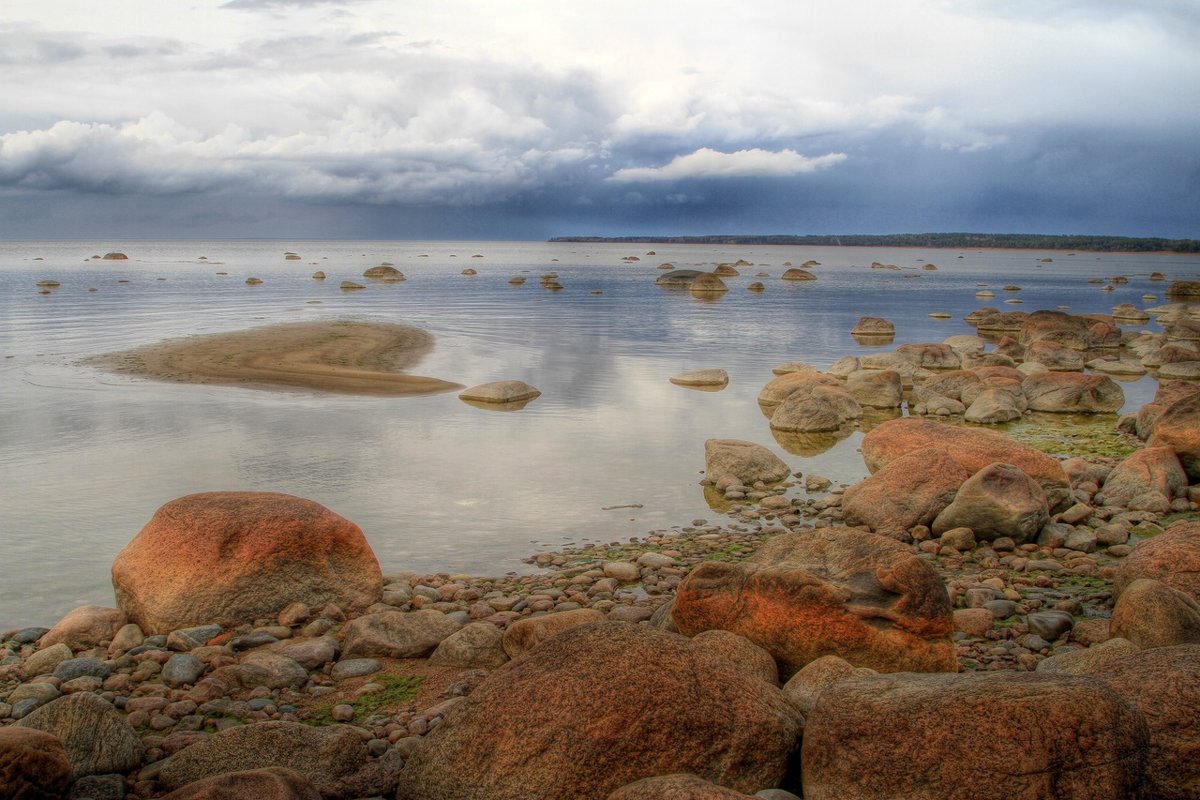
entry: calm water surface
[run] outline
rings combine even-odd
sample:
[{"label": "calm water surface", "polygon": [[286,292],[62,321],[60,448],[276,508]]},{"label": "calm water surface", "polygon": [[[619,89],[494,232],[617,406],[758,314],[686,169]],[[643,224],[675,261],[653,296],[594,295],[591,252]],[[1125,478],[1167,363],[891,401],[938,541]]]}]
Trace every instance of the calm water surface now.
[{"label": "calm water surface", "polygon": [[[218,490],[280,491],[314,499],[360,525],[385,568],[496,574],[526,568],[520,559],[546,547],[618,540],[714,515],[700,489],[705,438],[746,438],[772,447],[793,469],[850,484],[865,475],[855,434],[822,452],[789,453],[775,440],[754,399],[776,364],[797,359],[824,369],[844,355],[871,352],[848,335],[860,315],[884,316],[896,324],[895,346],[973,332],[961,316],[985,304],[1024,310],[1068,306],[1076,313],[1109,312],[1115,304],[1159,305],[1166,284],[1148,281],[1150,271],[1190,280],[1200,271],[1200,257],[917,249],[658,246],[583,244],[447,242],[0,242],[0,624],[49,624],[79,603],[113,604],[109,571],[113,558],[165,501],[194,492]],[[437,347],[412,371],[469,385],[521,378],[541,389],[544,395],[520,412],[498,413],[473,408],[449,394],[418,398],[376,398],[165,383],[110,374],[79,363],[88,356],[196,334],[232,331],[271,323],[344,318],[410,324],[434,333]],[[659,263],[706,269],[740,259],[752,262],[715,303],[655,286]],[[684,370],[725,367],[732,383],[720,393],[674,387],[667,378]],[[385,260],[396,265],[409,280],[344,294],[338,284]],[[784,262],[800,263],[818,260],[817,282],[783,283]],[[1155,382],[1124,383],[1129,409],[1151,398]],[[1128,275],[1129,283],[1107,293],[1089,278]],[[565,289],[552,293],[540,288],[537,277],[554,270]],[[128,253],[129,261],[91,260],[112,248]],[[35,285],[44,278],[62,283],[46,296]],[[992,300],[974,297],[982,282],[997,292]],[[871,270],[872,261],[899,265],[900,270]],[[767,285],[760,295],[745,290],[756,279]],[[951,320],[929,319],[932,310],[951,313]],[[517,274],[529,278],[524,287],[507,284]],[[310,278],[317,268],[329,275],[323,284]],[[1016,295],[999,290],[1012,282],[1023,288]]]}]

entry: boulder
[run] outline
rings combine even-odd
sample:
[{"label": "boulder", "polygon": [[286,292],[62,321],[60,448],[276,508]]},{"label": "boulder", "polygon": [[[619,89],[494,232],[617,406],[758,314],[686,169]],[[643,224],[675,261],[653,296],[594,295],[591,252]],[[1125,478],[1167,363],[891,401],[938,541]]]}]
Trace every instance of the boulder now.
[{"label": "boulder", "polygon": [[14,800],[55,800],[65,796],[75,777],[62,742],[51,733],[19,726],[0,727],[0,789],[5,797]]},{"label": "boulder", "polygon": [[[891,370],[900,374],[903,384],[906,388],[921,383],[930,379],[934,373],[921,367],[916,363],[918,359],[912,355],[907,356],[896,352],[874,353],[865,355],[858,359],[858,369]],[[834,374],[832,366],[829,374]]]},{"label": "boulder", "polygon": [[363,273],[363,277],[388,282],[399,282],[405,280],[405,276],[397,269],[392,265],[382,264],[368,269]]},{"label": "boulder", "polygon": [[467,669],[492,669],[500,666],[510,659],[502,647],[502,631],[490,622],[474,622],[463,627],[442,641],[429,658],[429,665],[434,666],[446,666]]},{"label": "boulder", "polygon": [[1178,402],[1194,395],[1200,396],[1200,386],[1187,381],[1178,380],[1174,381],[1160,382],[1151,402],[1144,404],[1136,413],[1134,431],[1139,438],[1146,440],[1151,437],[1158,420],[1166,411]]},{"label": "boulder", "polygon": [[1191,481],[1200,483],[1200,391],[1194,390],[1184,395],[1184,389],[1177,389],[1176,393],[1184,396],[1165,406],[1153,422],[1152,432],[1147,443],[1151,446],[1169,446],[1173,448]]},{"label": "boulder", "polygon": [[979,393],[967,408],[964,415],[966,421],[979,424],[994,424],[1006,422],[1018,419],[1023,415],[1012,392],[997,388],[987,388]]},{"label": "boulder", "polygon": [[845,388],[861,406],[872,408],[899,408],[903,401],[903,387],[900,374],[892,370],[860,370],[847,376]]},{"label": "boulder", "polygon": [[816,276],[806,270],[798,268],[789,268],[782,273],[781,278],[788,281],[807,281],[816,280]]},{"label": "boulder", "polygon": [[1030,344],[1025,348],[1024,361],[1040,364],[1054,372],[1071,372],[1083,370],[1085,364],[1085,359],[1079,350],[1057,342],[1046,339],[1041,339]]},{"label": "boulder", "polygon": [[1137,645],[1124,638],[1117,637],[1107,639],[1101,642],[1082,649],[1067,651],[1039,661],[1036,668],[1037,672],[1069,674],[1090,674],[1102,671],[1105,665],[1117,658],[1140,651]]},{"label": "boulder", "polygon": [[930,675],[907,674],[845,679],[824,689],[805,726],[801,755],[804,800],[971,800],[975,798],[1121,800],[1139,796],[1149,734],[1144,719],[1118,693],[1099,681],[1086,677],[1003,672]]},{"label": "boulder", "polygon": [[765,650],[744,637],[728,631],[714,629],[701,632],[692,637],[692,641],[726,657],[735,663],[745,674],[756,677],[773,685],[778,685],[778,668],[773,657]]},{"label": "boulder", "polygon": [[709,439],[705,443],[706,478],[714,483],[724,476],[732,476],[745,485],[752,485],[756,482],[775,483],[787,477],[790,472],[787,464],[765,447],[748,441],[729,439]]},{"label": "boulder", "polygon": [[885,319],[877,317],[864,316],[860,319],[851,331],[851,336],[862,337],[893,337],[895,333],[895,327],[893,323]]},{"label": "boulder", "polygon": [[754,796],[723,787],[691,774],[680,773],[647,778],[628,784],[609,794],[607,800],[755,800]]},{"label": "boulder", "polygon": [[1050,372],[1026,377],[1021,385],[1031,410],[1058,413],[1116,413],[1124,403],[1124,391],[1110,378],[1103,375],[1087,375],[1080,373],[1063,373]]},{"label": "boulder", "polygon": [[110,642],[128,621],[126,613],[120,609],[91,605],[74,608],[39,639],[38,648],[47,648],[59,643],[64,643],[74,650],[86,649]]},{"label": "boulder", "polygon": [[778,431],[807,433],[837,431],[863,416],[862,408],[850,393],[840,386],[814,385],[810,390],[793,392],[775,408],[770,419],[771,428]]},{"label": "boulder", "polygon": [[321,796],[310,780],[295,770],[279,767],[269,767],[260,769],[224,773],[190,783],[175,791],[163,796],[162,800],[254,800],[320,800]]},{"label": "boulder", "polygon": [[1131,553],[1121,562],[1113,579],[1115,592],[1119,595],[1133,582],[1140,579],[1152,579],[1183,592],[1200,602],[1200,521],[1176,523],[1158,536],[1139,542]]},{"label": "boulder", "polygon": [[382,585],[379,563],[358,526],[315,502],[284,494],[251,492],[214,492],[187,496],[167,503],[117,556],[111,569],[118,605],[148,634],[161,634],[192,625],[215,623],[231,627],[262,617],[274,618],[282,608],[297,601],[317,608],[331,602],[348,609],[364,608],[381,599]]},{"label": "boulder", "polygon": [[1115,603],[1110,623],[1111,636],[1127,639],[1140,648],[1167,647],[1183,644],[1200,644],[1200,602],[1190,595],[1155,580],[1143,578],[1134,581],[1126,586]]},{"label": "boulder", "polygon": [[973,371],[963,370],[953,370],[940,373],[924,382],[914,390],[914,398],[922,402],[927,395],[937,395],[961,401],[965,388],[982,386],[983,378]]},{"label": "boulder", "polygon": [[961,358],[955,350],[948,345],[940,343],[911,343],[902,345],[895,350],[896,354],[908,360],[915,366],[919,368],[934,370],[957,370],[961,368]]},{"label": "boulder", "polygon": [[686,372],[676,375],[669,379],[672,384],[691,387],[715,387],[728,385],[729,379],[728,373],[723,369],[703,369]]},{"label": "boulder", "polygon": [[818,386],[842,387],[841,381],[831,375],[807,370],[784,372],[767,383],[760,392],[757,399],[761,407],[766,411],[773,409],[795,392],[811,393]]},{"label": "boulder", "polygon": [[516,658],[546,640],[573,628],[598,622],[605,618],[599,610],[582,608],[573,610],[554,613],[543,616],[523,618],[514,622],[505,629],[502,636],[503,651],[511,658]]},{"label": "boulder", "polygon": [[1037,482],[1045,492],[1052,511],[1067,507],[1074,502],[1067,477],[1058,461],[1051,456],[996,432],[977,428],[965,428],[925,419],[907,417],[885,422],[868,432],[862,440],[861,448],[865,465],[873,474],[888,463],[912,451],[930,448],[943,449],[972,474],[993,463],[1012,464]]},{"label": "boulder", "polygon": [[1107,476],[1102,487],[1105,504],[1126,507],[1136,497],[1149,491],[1159,492],[1169,501],[1176,497],[1185,496],[1189,480],[1173,449],[1169,447],[1147,447],[1136,451],[1116,466]]},{"label": "boulder", "polygon": [[365,765],[368,759],[366,746],[355,730],[346,726],[312,727],[295,722],[271,721],[225,729],[192,744],[168,758],[159,769],[158,782],[168,790],[176,790],[193,783],[227,773],[276,768],[283,768],[299,773],[310,782],[326,797],[339,795],[334,789],[339,781],[353,775]]},{"label": "boulder", "polygon": [[1022,322],[1016,338],[1020,344],[1027,347],[1039,341],[1047,341],[1059,343],[1072,349],[1081,351],[1088,349],[1088,330],[1094,322],[1082,316],[1072,315],[1053,310],[1040,310],[1028,314]]},{"label": "boulder", "polygon": [[824,655],[837,655],[858,666],[866,666],[881,671],[933,671],[957,669],[955,650],[949,639],[953,629],[950,601],[941,579],[903,543],[853,528],[822,528],[803,533],[780,534],[767,541],[751,559],[739,564],[708,561],[695,568],[679,583],[672,615],[679,630],[687,636],[715,628],[738,633],[770,652],[779,664],[782,677],[787,678],[808,663]]},{"label": "boulder", "polygon": [[938,535],[955,528],[966,527],[973,531],[977,540],[992,540],[1002,537],[1010,537],[1018,544],[1034,540],[1042,526],[1049,521],[1049,509],[1045,493],[1039,484],[1014,465],[994,462],[972,475],[961,485],[954,499],[933,521],[932,530]]},{"label": "boulder", "polygon": [[603,800],[616,789],[643,778],[685,772],[744,793],[779,784],[799,731],[799,720],[777,687],[747,676],[731,661],[681,636],[650,627],[618,622],[602,622],[568,630],[490,674],[419,743],[401,774],[396,800],[475,800]]},{"label": "boulder", "polygon": [[1175,299],[1192,300],[1194,298],[1200,298],[1200,281],[1192,281],[1176,280],[1171,283],[1167,290],[1166,295],[1168,298]]},{"label": "boulder", "polygon": [[656,280],[657,285],[668,287],[686,287],[690,285],[694,279],[703,273],[697,270],[686,270],[673,270],[660,275]]},{"label": "boulder", "polygon": [[1106,662],[1093,672],[1093,676],[1109,686],[1145,718],[1149,729],[1149,749],[1147,761],[1145,795],[1158,800],[1192,800],[1200,795],[1200,718],[1196,711],[1200,706],[1200,644],[1148,649],[1122,656]]},{"label": "boulder", "polygon": [[35,710],[17,722],[18,726],[51,733],[61,741],[76,778],[86,776],[130,771],[141,765],[144,753],[143,745],[134,730],[111,704],[87,691],[61,697]]},{"label": "boulder", "polygon": [[541,392],[534,387],[522,381],[516,380],[507,380],[478,385],[467,389],[458,395],[460,399],[467,401],[502,405],[512,403],[525,403],[539,396]]},{"label": "boulder", "polygon": [[804,718],[809,717],[821,694],[828,687],[840,681],[851,678],[879,674],[874,670],[863,667],[856,667],[838,656],[829,655],[820,657],[806,665],[790,678],[783,688],[784,695]]},{"label": "boulder", "polygon": [[711,273],[701,273],[694,278],[688,285],[689,290],[694,294],[705,295],[713,295],[722,294],[728,291],[728,287],[720,277]]},{"label": "boulder", "polygon": [[939,513],[950,504],[959,488],[969,476],[965,469],[943,450],[929,449],[912,452],[888,464],[878,471],[846,490],[842,499],[842,511],[847,524],[853,526],[865,525],[878,533],[894,536],[917,525],[930,525]]},{"label": "boulder", "polygon": [[342,658],[378,657],[397,658],[422,658],[431,654],[441,642],[459,629],[461,625],[443,613],[432,609],[423,609],[414,612],[384,611],[359,617],[346,624],[342,647]]}]

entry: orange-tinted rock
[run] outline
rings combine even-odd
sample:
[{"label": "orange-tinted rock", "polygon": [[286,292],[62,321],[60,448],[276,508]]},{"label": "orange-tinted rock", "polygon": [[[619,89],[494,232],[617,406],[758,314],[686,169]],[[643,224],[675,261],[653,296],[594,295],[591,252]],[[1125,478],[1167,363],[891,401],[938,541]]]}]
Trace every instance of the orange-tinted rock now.
[{"label": "orange-tinted rock", "polygon": [[779,689],[743,674],[729,660],[680,636],[646,626],[607,621],[572,629],[543,642],[538,648],[492,672],[418,746],[401,773],[396,800],[564,800],[603,800],[620,787],[647,777],[687,772],[746,794],[779,783],[799,730],[799,720]]},{"label": "orange-tinted rock", "polygon": [[1140,648],[1169,647],[1182,644],[1200,644],[1200,602],[1190,595],[1152,579],[1140,578],[1125,586],[1114,606],[1110,623],[1110,635],[1130,640]]},{"label": "orange-tinted rock", "polygon": [[598,622],[604,619],[604,615],[598,610],[581,608],[573,610],[517,620],[505,629],[501,642],[505,653],[511,658],[516,658],[546,640],[573,628]]},{"label": "orange-tinted rock", "polygon": [[94,647],[104,642],[110,642],[116,634],[128,621],[126,613],[119,609],[90,605],[85,605],[72,610],[57,623],[39,641],[39,648],[47,648],[59,643],[64,643],[76,650]]},{"label": "orange-tinted rock", "polygon": [[1009,464],[995,463],[985,467],[968,478],[959,489],[953,501],[939,514],[931,526],[934,533],[939,535],[949,530],[962,527],[970,528],[979,540],[993,540],[1000,537],[1010,537],[1019,544],[1035,539],[1042,526],[1049,521],[1049,511],[1045,493],[1037,482],[1027,476],[1017,467]]},{"label": "orange-tinted rock", "polygon": [[969,475],[963,467],[943,450],[929,449],[910,453],[888,464],[872,475],[845,491],[842,502],[842,509],[846,523],[853,526],[866,525],[879,534],[894,535],[918,525],[929,525],[940,512],[953,501],[955,494]]},{"label": "orange-tinted rock", "polygon": [[75,779],[61,740],[49,733],[25,727],[0,727],[0,793],[11,800],[58,800],[64,796]]},{"label": "orange-tinted rock", "polygon": [[744,637],[729,631],[714,629],[701,632],[692,637],[692,641],[728,658],[745,674],[757,677],[773,685],[778,685],[778,667],[770,653]]},{"label": "orange-tinted rock", "polygon": [[1153,432],[1148,441],[1149,446],[1169,446],[1174,449],[1190,479],[1194,482],[1200,481],[1200,390],[1186,395],[1167,406],[1153,423]]},{"label": "orange-tinted rock", "polygon": [[1050,372],[1028,376],[1022,383],[1022,389],[1027,397],[1030,410],[1060,413],[1112,413],[1118,411],[1124,403],[1124,392],[1110,377],[1100,375],[1076,373]]},{"label": "orange-tinted rock", "polygon": [[754,796],[741,793],[710,782],[690,774],[683,773],[646,778],[624,786],[610,794],[606,800],[754,800]]},{"label": "orange-tinted rock", "polygon": [[950,346],[940,343],[912,343],[903,345],[895,349],[896,354],[908,360],[916,366],[927,369],[944,370],[957,370],[961,368],[961,358]]},{"label": "orange-tinted rock", "polygon": [[768,382],[760,392],[757,399],[760,405],[768,409],[773,408],[782,402],[795,392],[811,393],[819,386],[841,387],[841,382],[832,376],[813,371],[795,371],[782,374]]},{"label": "orange-tinted rock", "polygon": [[916,388],[915,395],[919,400],[926,394],[938,395],[962,401],[963,391],[968,387],[982,386],[982,379],[975,371],[961,370],[951,370],[937,375]]},{"label": "orange-tinted rock", "polygon": [[1079,350],[1051,340],[1043,338],[1033,342],[1025,348],[1024,361],[1038,363],[1052,371],[1078,371],[1083,369],[1085,361]]},{"label": "orange-tinted rock", "polygon": [[1150,403],[1144,404],[1136,413],[1136,420],[1135,429],[1136,435],[1144,440],[1150,437],[1159,417],[1169,408],[1182,399],[1195,395],[1200,395],[1200,385],[1188,381],[1176,380],[1177,381],[1160,382],[1153,399]]},{"label": "orange-tinted rock", "polygon": [[1169,447],[1147,447],[1136,451],[1115,467],[1105,479],[1102,489],[1106,505],[1126,506],[1138,495],[1151,491],[1160,492],[1168,501],[1186,493],[1188,479],[1173,449]]},{"label": "orange-tinted rock", "polygon": [[1133,581],[1146,578],[1155,580],[1188,594],[1200,602],[1200,521],[1177,523],[1158,536],[1139,542],[1134,549],[1120,564],[1114,577],[1114,589],[1118,595]]},{"label": "orange-tinted rock", "polygon": [[1194,800],[1200,793],[1200,718],[1196,712],[1200,707],[1200,644],[1144,650],[1107,661],[1092,674],[1111,687],[1145,717],[1149,728],[1149,753],[1146,772],[1146,796],[1162,800]]},{"label": "orange-tinted rock", "polygon": [[318,608],[330,602],[347,609],[367,607],[382,597],[382,577],[376,557],[356,525],[315,502],[284,494],[248,492],[215,492],[187,496],[167,503],[117,557],[113,566],[113,580],[119,606],[148,634],[166,633],[178,628],[207,623],[235,626],[261,617],[274,618],[281,609],[296,601]]},{"label": "orange-tinted rock", "polygon": [[1100,681],[1086,677],[1005,672],[952,675],[891,675],[843,680],[825,689],[808,719],[801,749],[804,800],[975,800],[983,798],[1026,800],[1069,798],[1076,800],[1125,800],[1139,796],[1149,735],[1144,718],[1113,690]]},{"label": "orange-tinted rock", "polygon": [[891,461],[916,450],[930,448],[943,449],[972,474],[992,463],[1012,464],[1039,483],[1045,492],[1052,512],[1060,505],[1072,502],[1067,477],[1058,461],[1051,456],[996,432],[974,428],[965,428],[930,420],[908,417],[884,422],[866,434],[861,444],[864,461],[870,471],[875,472]]},{"label": "orange-tinted rock", "polygon": [[1052,310],[1040,310],[1028,314],[1022,324],[1017,337],[1020,344],[1027,347],[1036,341],[1049,340],[1076,350],[1087,350],[1088,330],[1093,322],[1083,317]]},{"label": "orange-tinted rock", "polygon": [[856,665],[883,671],[936,671],[957,669],[954,647],[949,640],[953,627],[949,597],[938,575],[906,546],[888,538],[850,528],[824,528],[802,533],[779,534],[768,541],[751,560],[740,564],[707,561],[696,568],[679,584],[672,616],[681,632],[690,636],[704,630],[721,629],[738,633],[774,655],[785,678],[822,655],[837,655]]},{"label": "orange-tinted rock", "polygon": [[305,776],[293,770],[281,767],[269,767],[261,769],[220,774],[188,784],[182,788],[163,796],[162,800],[319,800],[322,796]]}]

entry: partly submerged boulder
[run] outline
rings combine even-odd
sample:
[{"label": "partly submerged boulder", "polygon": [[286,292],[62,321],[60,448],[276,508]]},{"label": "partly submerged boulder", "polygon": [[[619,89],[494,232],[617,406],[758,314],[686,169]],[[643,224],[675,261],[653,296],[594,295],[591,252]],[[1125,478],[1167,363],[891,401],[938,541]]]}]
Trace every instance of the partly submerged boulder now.
[{"label": "partly submerged boulder", "polygon": [[186,496],[163,505],[135,538],[117,556],[111,569],[118,604],[146,634],[165,633],[192,625],[215,623],[231,627],[263,617],[275,617],[281,609],[297,601],[316,608],[332,602],[346,609],[365,608],[382,598],[382,578],[379,563],[358,526],[315,502],[284,494],[255,492],[213,492]]},{"label": "partly submerged boulder", "polygon": [[509,380],[483,384],[472,387],[459,394],[459,398],[466,401],[495,404],[523,403],[540,396],[541,392],[534,387],[522,381],[516,380]]},{"label": "partly submerged boulder", "polygon": [[710,439],[705,442],[705,477],[714,483],[727,475],[746,485],[752,485],[756,482],[775,483],[787,477],[790,470],[785,462],[765,447],[751,442],[733,439]]},{"label": "partly submerged boulder", "polygon": [[1109,376],[1066,372],[1048,372],[1026,377],[1021,386],[1031,410],[1060,413],[1114,413],[1120,409],[1125,399],[1123,390]]},{"label": "partly submerged boulder", "polygon": [[905,546],[889,538],[851,528],[825,528],[803,533],[779,534],[768,541],[750,561],[737,564],[707,561],[691,571],[678,587],[672,617],[681,632],[690,635],[713,628],[736,632],[769,651],[780,665],[783,678],[823,655],[838,655],[852,663],[884,671],[936,671],[957,669],[955,650],[949,639],[953,629],[950,601],[943,584],[934,571]]}]

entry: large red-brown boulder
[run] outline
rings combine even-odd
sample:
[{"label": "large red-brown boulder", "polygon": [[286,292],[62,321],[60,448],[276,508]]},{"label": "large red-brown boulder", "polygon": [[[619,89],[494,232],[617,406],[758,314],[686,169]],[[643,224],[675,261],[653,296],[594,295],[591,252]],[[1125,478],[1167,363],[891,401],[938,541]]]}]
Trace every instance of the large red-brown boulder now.
[{"label": "large red-brown boulder", "polygon": [[1112,413],[1118,411],[1124,403],[1124,392],[1110,377],[1076,372],[1048,372],[1028,376],[1022,383],[1021,387],[1027,399],[1031,410],[1058,413]]},{"label": "large red-brown boulder", "polygon": [[1152,579],[1143,578],[1134,581],[1126,586],[1115,603],[1109,625],[1111,635],[1129,640],[1141,648],[1168,647],[1183,644],[1200,644],[1200,602],[1188,594]]},{"label": "large red-brown boulder", "polygon": [[1020,327],[1017,338],[1020,344],[1027,347],[1038,341],[1046,340],[1058,343],[1076,350],[1087,350],[1088,344],[1089,328],[1094,322],[1081,316],[1072,315],[1053,310],[1039,310],[1030,313],[1026,316]]},{"label": "large red-brown boulder", "polygon": [[128,621],[126,613],[120,609],[91,605],[76,607],[55,624],[39,641],[39,648],[45,649],[61,642],[76,650],[90,648],[112,640],[115,635]]},{"label": "large red-brown boulder", "polygon": [[1200,796],[1200,696],[1200,645],[1193,644],[1144,650],[1105,661],[1091,674],[1109,685],[1146,719],[1149,729],[1149,755],[1146,772],[1146,796],[1161,800],[1193,800]]},{"label": "large red-brown boulder", "polygon": [[1149,439],[1152,434],[1158,418],[1177,402],[1192,396],[1200,396],[1200,386],[1190,381],[1177,380],[1165,382],[1160,382],[1152,401],[1143,405],[1136,413],[1134,430],[1137,436],[1144,440]]},{"label": "large red-brown boulder", "polygon": [[1178,522],[1158,536],[1139,542],[1132,551],[1120,564],[1114,577],[1114,589],[1119,595],[1132,582],[1139,579],[1152,579],[1183,592],[1200,602],[1200,521]]},{"label": "large red-brown boulder", "polygon": [[861,442],[861,451],[868,470],[876,472],[888,463],[916,450],[942,449],[957,461],[972,475],[991,463],[1011,463],[1040,484],[1045,492],[1052,511],[1073,502],[1067,477],[1058,461],[1051,456],[999,433],[977,428],[967,428],[933,420],[905,417],[883,423],[866,434]]},{"label": "large red-brown boulder", "polygon": [[511,658],[516,658],[542,642],[572,628],[601,621],[605,618],[602,612],[587,607],[535,617],[529,617],[517,620],[510,624],[502,634],[501,642],[504,652]]},{"label": "large red-brown boulder", "polygon": [[1011,464],[996,463],[988,465],[971,476],[962,484],[953,500],[933,521],[932,530],[938,535],[955,528],[969,527],[978,539],[993,540],[1000,537],[1011,537],[1017,544],[1035,539],[1042,526],[1049,521],[1048,505],[1045,493],[1038,483]]},{"label": "large red-brown boulder", "polygon": [[919,368],[935,370],[957,370],[961,368],[961,359],[958,353],[948,345],[941,343],[909,343],[896,348],[895,353],[909,361]]},{"label": "large red-brown boulder", "polygon": [[23,727],[0,727],[0,795],[10,800],[57,800],[65,796],[75,778],[62,742],[52,734],[39,730]]},{"label": "large red-brown boulder", "polygon": [[1192,482],[1200,481],[1200,391],[1186,395],[1167,406],[1157,417],[1153,424],[1153,431],[1147,443],[1151,446],[1169,446],[1173,448]]},{"label": "large red-brown boulder", "polygon": [[836,431],[863,417],[863,409],[853,395],[841,386],[816,385],[811,391],[799,390],[792,393],[776,407],[770,418],[770,426],[774,431],[809,433]]},{"label": "large red-brown boulder", "polygon": [[1102,487],[1105,504],[1125,507],[1138,496],[1150,492],[1157,492],[1168,501],[1185,494],[1188,484],[1188,479],[1173,449],[1169,447],[1147,447],[1136,451],[1116,466],[1107,476]]},{"label": "large red-brown boulder", "polygon": [[1145,720],[1120,695],[1100,681],[1087,677],[1004,672],[931,675],[906,674],[846,679],[824,689],[806,723],[802,747],[803,797],[807,800],[971,800],[981,798],[1032,800],[1067,798],[1074,800],[1126,800],[1140,795],[1149,736]]},{"label": "large red-brown boulder", "polygon": [[281,767],[270,767],[260,769],[226,773],[196,781],[164,796],[161,800],[320,800],[321,795],[305,776],[293,770]]},{"label": "large red-brown boulder", "polygon": [[382,578],[379,563],[358,526],[313,501],[279,493],[215,492],[186,496],[165,504],[115,559],[112,571],[118,605],[148,634],[158,634],[193,625],[212,623],[233,626],[264,617],[274,618],[282,608],[299,601],[315,608],[332,602],[344,608],[364,608],[382,598]]},{"label": "large red-brown boulder", "polygon": [[744,674],[727,658],[678,635],[645,626],[606,621],[567,630],[491,673],[419,744],[400,775],[397,800],[563,800],[604,800],[616,789],[643,778],[685,772],[746,794],[779,784],[799,731],[799,719],[778,688]]},{"label": "large red-brown boulder", "polygon": [[740,634],[770,652],[779,663],[781,676],[786,679],[809,662],[826,655],[837,655],[856,665],[883,671],[956,671],[955,649],[949,638],[953,631],[950,599],[939,576],[906,546],[889,538],[851,528],[825,528],[774,536],[749,561],[738,564],[706,562],[694,569],[678,586],[672,616],[681,632],[688,635],[718,628]]},{"label": "large red-brown boulder", "polygon": [[942,450],[922,450],[910,453],[888,464],[877,472],[846,490],[843,496],[842,509],[846,523],[852,526],[865,525],[878,533],[892,536],[918,525],[930,525],[936,516],[952,502],[958,489],[969,476],[960,464]]},{"label": "large red-brown boulder", "polygon": [[818,386],[840,387],[841,383],[837,378],[818,372],[806,372],[791,372],[780,375],[767,383],[760,392],[758,396],[758,403],[765,409],[772,409],[796,392],[810,393]]}]

